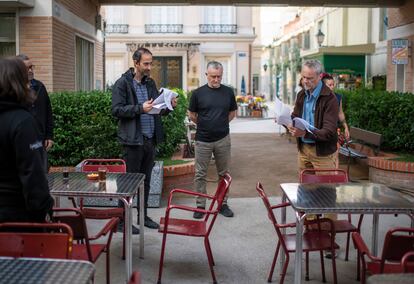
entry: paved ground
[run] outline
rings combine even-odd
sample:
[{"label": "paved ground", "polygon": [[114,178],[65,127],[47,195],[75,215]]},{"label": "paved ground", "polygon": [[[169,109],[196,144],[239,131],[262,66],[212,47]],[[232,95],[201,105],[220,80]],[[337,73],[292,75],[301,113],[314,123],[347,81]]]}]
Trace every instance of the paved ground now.
[{"label": "paved ground", "polygon": [[[272,119],[244,119],[237,119],[231,123],[232,153],[231,171],[233,178],[229,203],[235,213],[235,217],[229,219],[219,216],[211,237],[211,244],[216,263],[215,271],[219,283],[265,283],[277,240],[275,232],[268,219],[263,205],[257,196],[254,184],[260,179],[274,204],[280,201],[280,182],[297,182],[296,153],[296,145],[278,133],[278,128]],[[164,268],[163,283],[191,284],[198,283],[212,283],[207,260],[202,240],[176,236],[169,236],[167,242],[166,258]],[[157,231],[146,229],[145,234],[145,260],[138,259],[139,241],[138,237],[133,237],[133,269],[141,271],[144,283],[156,283],[161,244],[161,235]],[[339,283],[355,283],[355,254],[352,248],[349,262],[344,262],[344,239],[341,235],[337,242],[342,246],[337,263]],[[113,241],[111,261],[112,283],[124,283],[125,275],[124,261],[120,259],[122,234],[116,234]],[[382,245],[384,233],[393,225],[408,226],[410,221],[404,216],[383,216],[380,225],[380,248]],[[310,271],[311,283],[321,283],[319,257],[311,254]],[[103,257],[98,263],[95,283],[105,283],[105,262]],[[363,226],[363,237],[370,243],[371,217],[366,216]],[[165,213],[165,199],[161,208],[149,210],[150,216],[157,220]],[[209,173],[209,190],[214,190],[216,177],[212,163]],[[292,283],[294,258],[292,255],[285,283]],[[332,283],[331,263],[327,259],[325,263],[327,280]],[[193,199],[180,198],[177,202],[190,205],[195,204]],[[274,282],[278,282],[279,265],[274,275]],[[288,219],[293,220],[293,214],[291,210]],[[354,171],[355,176],[361,171]]]}]

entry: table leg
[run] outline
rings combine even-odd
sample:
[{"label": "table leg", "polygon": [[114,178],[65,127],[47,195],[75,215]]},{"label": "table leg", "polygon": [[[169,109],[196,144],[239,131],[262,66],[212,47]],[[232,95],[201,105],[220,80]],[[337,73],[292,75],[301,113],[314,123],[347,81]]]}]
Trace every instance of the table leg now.
[{"label": "table leg", "polygon": [[126,267],[126,277],[127,283],[132,273],[132,220],[132,199],[121,198],[120,200],[124,203],[125,219],[124,225],[125,227],[125,247]]},{"label": "table leg", "polygon": [[139,257],[142,259],[144,259],[144,228],[145,216],[144,199],[144,185],[142,184],[139,189],[139,212],[140,212],[139,216],[139,220],[140,228],[139,226],[140,234],[140,250]]},{"label": "table leg", "polygon": [[373,215],[373,219],[372,236],[371,253],[375,256],[377,256],[377,247],[378,237],[378,229],[379,215],[375,213]]},{"label": "table leg", "polygon": [[302,247],[303,235],[302,237],[303,231],[304,222],[306,215],[307,214],[300,215],[297,211],[296,214],[296,243],[295,262],[295,266],[294,283],[297,284],[301,284],[302,274],[302,256],[303,254]]},{"label": "table leg", "polygon": [[[280,271],[283,271],[283,268],[285,260],[285,254],[283,250],[281,250],[280,254]],[[282,207],[281,210],[281,222],[282,224],[286,224],[286,207]],[[283,194],[282,197],[282,203],[285,203],[287,199],[285,194]],[[282,234],[285,234],[286,230],[284,227],[282,230]]]}]

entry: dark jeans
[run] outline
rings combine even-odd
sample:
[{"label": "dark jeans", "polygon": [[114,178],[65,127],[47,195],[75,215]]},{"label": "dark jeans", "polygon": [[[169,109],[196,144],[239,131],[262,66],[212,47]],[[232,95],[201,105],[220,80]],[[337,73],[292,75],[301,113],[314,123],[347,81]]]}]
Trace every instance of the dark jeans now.
[{"label": "dark jeans", "polygon": [[[126,163],[127,172],[134,173],[141,173],[145,174],[144,189],[144,203],[145,207],[144,209],[146,218],[147,214],[148,200],[149,196],[151,179],[151,175],[154,164],[155,156],[155,148],[154,139],[144,139],[144,145],[136,146],[123,146],[124,154],[124,159]],[[138,205],[139,203],[139,197],[138,199]]]}]

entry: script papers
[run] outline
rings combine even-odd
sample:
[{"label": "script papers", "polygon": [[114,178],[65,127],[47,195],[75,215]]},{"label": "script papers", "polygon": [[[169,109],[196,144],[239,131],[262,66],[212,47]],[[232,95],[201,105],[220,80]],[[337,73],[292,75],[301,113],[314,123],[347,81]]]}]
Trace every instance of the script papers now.
[{"label": "script papers", "polygon": [[280,125],[289,126],[293,126],[302,130],[305,130],[311,133],[315,130],[318,130],[314,126],[310,125],[307,121],[299,117],[291,118],[291,113],[292,111],[290,107],[282,102],[277,98],[275,98],[275,104],[276,104],[275,108],[276,122]]},{"label": "script papers", "polygon": [[150,114],[158,114],[160,113],[162,109],[166,109],[167,108],[172,111],[173,107],[171,103],[172,99],[178,96],[178,94],[170,90],[165,88],[161,88],[160,91],[160,95],[153,101],[153,105],[152,109],[147,113]]}]

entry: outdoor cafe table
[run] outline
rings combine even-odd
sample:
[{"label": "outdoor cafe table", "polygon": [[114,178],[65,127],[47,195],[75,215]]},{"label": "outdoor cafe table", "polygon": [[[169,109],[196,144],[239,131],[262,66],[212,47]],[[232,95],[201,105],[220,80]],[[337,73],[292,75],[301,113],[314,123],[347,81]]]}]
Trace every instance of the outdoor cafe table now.
[{"label": "outdoor cafe table", "polygon": [[109,198],[116,198],[123,202],[125,209],[125,222],[126,238],[125,242],[126,266],[126,277],[129,278],[132,273],[132,204],[133,198],[139,190],[140,246],[140,257],[144,258],[144,190],[140,190],[144,183],[145,174],[136,173],[106,173],[106,181],[91,181],[87,179],[87,174],[79,172],[71,172],[68,178],[64,178],[62,173],[48,173],[48,181],[51,194],[56,197],[86,197]]},{"label": "outdoor cafe table", "polygon": [[[384,185],[372,183],[350,183],[336,184],[310,183],[306,184],[292,183],[285,183],[280,185],[284,194],[283,198],[283,202],[288,199],[292,207],[296,212],[296,242],[295,265],[295,284],[301,283],[302,275],[302,236],[304,220],[307,215],[312,214],[335,213],[348,214],[373,214],[372,239],[372,252],[375,256],[377,252],[378,214],[406,214],[411,216],[414,212],[414,204],[409,201],[405,195]],[[282,211],[282,223],[286,223],[286,211]]]},{"label": "outdoor cafe table", "polygon": [[94,265],[87,261],[70,260],[60,259],[32,258],[22,258],[0,257],[0,284],[53,284],[57,283],[62,284],[71,284],[75,283],[80,284],[86,284],[92,282],[95,269]]}]

